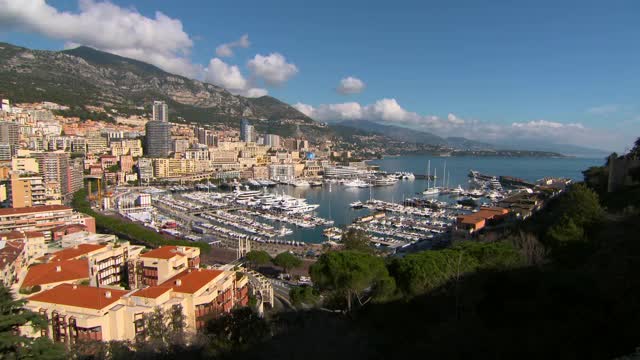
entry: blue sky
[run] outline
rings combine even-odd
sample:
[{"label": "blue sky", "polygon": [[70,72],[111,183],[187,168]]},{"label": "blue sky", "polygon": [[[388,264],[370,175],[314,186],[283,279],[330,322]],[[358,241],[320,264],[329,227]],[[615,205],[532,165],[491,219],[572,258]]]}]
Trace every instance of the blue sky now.
[{"label": "blue sky", "polygon": [[[640,2],[634,1],[351,1],[172,1],[166,0],[112,1],[108,8],[101,1],[75,1],[0,0],[0,7],[12,9],[0,16],[0,40],[34,48],[60,49],[71,44],[84,44],[148,61],[168,70],[213,82],[244,95],[268,94],[292,104],[318,120],[369,119],[430,131],[446,136],[459,135],[496,142],[517,137],[587,145],[621,151],[640,135],[640,65]],[[124,17],[135,13],[130,31],[140,37],[133,45],[106,38],[112,16]],[[246,33],[249,44],[233,47],[233,56],[220,56],[215,50],[222,44],[236,42]],[[341,78],[356,77],[366,85],[341,93],[337,91]],[[170,29],[157,21],[157,10],[182,27]],[[141,17],[151,19],[145,31],[138,32]],[[97,16],[96,26],[80,19],[83,15]],[[179,65],[166,65],[172,55],[181,59]],[[163,50],[161,38],[172,38]],[[145,34],[155,31],[158,36],[150,40]],[[273,53],[281,54],[279,64]]]}]

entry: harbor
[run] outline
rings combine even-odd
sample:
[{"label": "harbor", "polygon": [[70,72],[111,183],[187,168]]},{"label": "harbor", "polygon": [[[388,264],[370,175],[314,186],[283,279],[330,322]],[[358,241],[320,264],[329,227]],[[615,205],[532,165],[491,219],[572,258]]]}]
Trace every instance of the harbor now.
[{"label": "harbor", "polygon": [[131,188],[127,188],[128,195],[120,195],[114,207],[121,215],[168,235],[193,241],[204,241],[216,246],[237,247],[239,242],[250,242],[254,247],[267,246],[303,252],[320,250],[322,244],[334,245],[339,243],[342,231],[348,227],[365,231],[376,246],[397,251],[418,242],[428,248],[445,241],[458,216],[471,214],[482,206],[491,206],[534,185],[535,180],[518,173],[501,172],[493,174],[480,167],[458,170],[459,165],[450,160],[447,170],[445,160],[429,158],[418,167],[412,163],[421,173],[408,171],[409,167],[391,168],[383,160],[371,163],[381,167],[354,176],[342,177],[336,176],[288,181],[247,180],[217,186],[211,183],[141,188],[136,191],[152,198],[144,208],[134,207]]}]

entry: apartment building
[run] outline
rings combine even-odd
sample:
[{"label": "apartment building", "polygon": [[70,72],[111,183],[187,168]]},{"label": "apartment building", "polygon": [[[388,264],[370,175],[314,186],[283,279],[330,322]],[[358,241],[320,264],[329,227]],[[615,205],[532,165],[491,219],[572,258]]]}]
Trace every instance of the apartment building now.
[{"label": "apartment building", "polygon": [[[159,308],[165,311],[180,309],[185,316],[186,331],[194,332],[203,328],[207,318],[231,311],[234,306],[246,306],[248,302],[248,277],[237,276],[235,271],[204,269],[199,268],[199,249],[194,247],[166,246],[141,254],[130,254],[128,273],[133,274],[129,285],[135,290],[127,291],[107,287],[83,286],[78,284],[81,277],[91,278],[91,260],[106,250],[98,244],[91,246],[78,246],[53,254],[51,262],[45,265],[51,267],[48,272],[44,272],[45,267],[41,265],[33,266],[37,270],[34,275],[28,275],[29,281],[25,280],[29,286],[40,285],[44,290],[28,298],[26,307],[45,316],[49,323],[47,329],[36,335],[30,328],[21,330],[36,336],[48,336],[57,342],[70,343],[84,339],[108,341],[115,340],[133,340],[145,334],[144,316]],[[73,266],[77,267],[77,273],[73,273]]]},{"label": "apartment building", "polygon": [[129,284],[131,288],[135,288],[145,286],[155,286],[164,282],[187,269],[200,267],[200,249],[195,247],[177,246],[164,246],[139,255],[138,261],[130,261],[129,266]]},{"label": "apartment building", "polygon": [[194,332],[204,327],[205,318],[230,311],[234,306],[246,306],[248,302],[248,280],[246,276],[237,279],[235,272],[205,269],[187,270],[161,285],[131,291],[85,286],[74,284],[61,284],[41,292],[28,298],[27,308],[46,317],[49,325],[44,331],[35,334],[31,327],[20,329],[34,336],[47,336],[57,342],[72,344],[77,341],[89,339],[105,341],[118,340],[133,340],[145,334],[144,315],[152,312],[157,308],[167,311],[180,308],[185,316],[186,324],[185,331]]},{"label": "apartment building", "polygon": [[45,184],[42,176],[38,175],[25,175],[15,172],[11,174],[11,179],[7,183],[7,198],[5,203],[5,207],[20,208],[47,205],[47,197]]},{"label": "apartment building", "polygon": [[43,233],[48,242],[52,239],[51,230],[62,225],[73,224],[77,224],[84,225],[89,232],[95,232],[95,219],[90,216],[76,212],[72,208],[61,205],[46,205],[44,206],[17,208],[0,209],[0,232],[19,231],[39,231]]}]

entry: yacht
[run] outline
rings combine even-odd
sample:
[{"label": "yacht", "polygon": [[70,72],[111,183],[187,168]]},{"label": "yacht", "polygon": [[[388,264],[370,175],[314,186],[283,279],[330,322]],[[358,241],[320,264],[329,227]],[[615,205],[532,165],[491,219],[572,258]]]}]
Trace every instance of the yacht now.
[{"label": "yacht", "polygon": [[436,175],[434,173],[434,185],[432,188],[430,185],[431,178],[430,169],[430,160],[428,161],[427,182],[427,189],[426,189],[421,193],[424,195],[437,195],[440,193],[440,189],[435,186],[436,179]]},{"label": "yacht", "polygon": [[310,183],[308,181],[304,180],[296,180],[292,182],[291,181],[291,186],[292,185],[295,187],[309,187],[310,185]]},{"label": "yacht", "polygon": [[399,180],[396,178],[391,176],[388,176],[384,177],[376,178],[374,181],[374,186],[386,186],[393,185]]},{"label": "yacht", "polygon": [[463,194],[464,190],[459,184],[456,188],[450,190],[450,194],[455,195]]},{"label": "yacht", "polygon": [[363,208],[364,204],[360,201],[358,201],[350,203],[350,207],[356,209],[358,209]]},{"label": "yacht", "polygon": [[353,180],[344,182],[344,185],[348,187],[364,187],[368,186],[368,183],[364,182],[365,181],[358,179]]},{"label": "yacht", "polygon": [[314,187],[318,187],[323,185],[322,181],[312,181],[308,183],[310,184],[310,186]]}]

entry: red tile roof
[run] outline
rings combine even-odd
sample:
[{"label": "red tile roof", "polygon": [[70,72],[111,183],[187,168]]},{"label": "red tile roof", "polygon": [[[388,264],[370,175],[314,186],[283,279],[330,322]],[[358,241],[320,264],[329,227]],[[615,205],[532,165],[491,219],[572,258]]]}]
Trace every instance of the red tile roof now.
[{"label": "red tile roof", "polygon": [[[30,301],[36,301],[61,305],[100,310],[110,306],[117,301],[129,291],[102,288],[83,286],[76,286],[69,284],[61,284],[49,290],[44,291],[33,296],[28,299]],[[107,297],[108,291],[112,297]]]},{"label": "red tile roof", "polygon": [[0,249],[0,268],[4,268],[5,266],[13,264],[23,251],[25,244],[22,240],[8,240],[5,244],[4,248]]},{"label": "red tile roof", "polygon": [[224,271],[207,269],[199,269],[195,270],[188,270],[181,273],[166,281],[159,286],[163,287],[171,287],[176,292],[193,294],[224,273]]},{"label": "red tile roof", "polygon": [[177,246],[163,246],[145,253],[140,255],[140,257],[152,258],[163,259],[170,259],[177,255],[182,256],[186,255],[180,252],[179,252]]},{"label": "red tile roof", "polygon": [[89,278],[89,269],[88,260],[72,260],[60,261],[32,266],[28,271],[26,276],[21,286],[22,288],[38,285],[50,284],[60,282],[80,280]]},{"label": "red tile roof", "polygon": [[76,247],[69,248],[56,252],[51,255],[51,261],[61,261],[73,259],[85,256],[90,253],[97,250],[102,249],[107,247],[105,245],[91,244],[81,244]]},{"label": "red tile roof", "polygon": [[6,208],[0,209],[0,216],[5,216],[26,214],[53,211],[72,210],[72,208],[62,205],[46,205],[42,206],[31,207],[17,208]]},{"label": "red tile roof", "polygon": [[171,287],[153,286],[154,287],[150,287],[142,289],[138,291],[131,295],[134,296],[148,298],[152,298],[154,299],[159,297],[164,294],[170,290],[171,290]]}]

